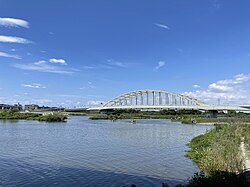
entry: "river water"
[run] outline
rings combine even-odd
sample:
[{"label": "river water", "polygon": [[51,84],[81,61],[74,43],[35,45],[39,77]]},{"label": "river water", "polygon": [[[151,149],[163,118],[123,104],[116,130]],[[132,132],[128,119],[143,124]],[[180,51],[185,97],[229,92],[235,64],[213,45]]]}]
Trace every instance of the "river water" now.
[{"label": "river water", "polygon": [[115,187],[130,186],[133,182],[138,186],[149,187],[156,186],[161,187],[161,182],[168,182],[172,187],[176,184],[185,182],[187,178],[192,176],[194,172],[198,171],[197,166],[190,160],[184,157],[185,152],[188,148],[186,145],[192,138],[203,133],[212,128],[211,126],[186,125],[165,120],[138,120],[136,124],[131,124],[129,120],[118,120],[114,122],[102,120],[98,121],[94,121],[90,120],[86,117],[70,117],[66,123],[49,123],[33,121],[0,121],[0,186],[23,187],[38,186],[36,187],[50,186],[75,187],[79,186],[84,187]]}]

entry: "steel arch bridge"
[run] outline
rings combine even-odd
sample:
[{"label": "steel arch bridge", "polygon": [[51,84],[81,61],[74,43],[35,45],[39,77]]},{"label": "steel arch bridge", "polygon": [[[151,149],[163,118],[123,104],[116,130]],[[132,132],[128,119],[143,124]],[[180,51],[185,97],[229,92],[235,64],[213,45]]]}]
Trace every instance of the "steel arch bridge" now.
[{"label": "steel arch bridge", "polygon": [[165,105],[170,106],[195,106],[206,105],[206,104],[193,98],[191,98],[187,96],[179,94],[175,94],[175,93],[158,90],[137,90],[139,91],[134,91],[123,94],[109,101],[102,106],[105,107],[109,107],[130,106],[161,106]]},{"label": "steel arch bridge", "polygon": [[226,110],[243,111],[250,111],[250,105],[233,106],[235,105],[210,105],[200,101],[194,98],[180,94],[165,91],[157,90],[138,90],[123,94],[109,101],[103,105],[99,107],[89,108],[86,110],[100,110],[98,111],[121,109],[149,110],[192,110],[215,111],[222,111]]}]

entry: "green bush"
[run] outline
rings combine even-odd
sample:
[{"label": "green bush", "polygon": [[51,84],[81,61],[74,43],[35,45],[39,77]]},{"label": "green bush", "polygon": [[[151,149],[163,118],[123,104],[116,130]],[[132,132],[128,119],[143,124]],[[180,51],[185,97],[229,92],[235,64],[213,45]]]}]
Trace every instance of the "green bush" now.
[{"label": "green bush", "polygon": [[37,119],[40,121],[53,122],[64,122],[67,118],[66,116],[59,114],[50,114],[48,115],[41,116]]},{"label": "green bush", "polygon": [[241,153],[239,148],[243,130],[245,128],[245,124],[237,123],[231,123],[229,124],[224,124],[216,125],[216,127],[207,133],[194,138],[188,145],[191,149],[188,151],[186,156],[196,162],[200,168],[204,171],[209,174],[209,173],[214,171],[219,170],[230,172],[236,172],[242,170],[242,158]]},{"label": "green bush", "polygon": [[193,177],[190,179],[189,180],[187,185],[178,185],[175,187],[249,187],[249,181],[248,183],[244,174],[242,174],[238,175],[234,173],[222,171],[213,171],[208,177],[204,172],[196,173],[195,173]]},{"label": "green bush", "polygon": [[40,114],[28,113],[21,113],[16,111],[8,110],[9,111],[4,111],[0,112],[0,119],[9,120],[35,120],[51,122],[62,122],[66,120],[67,118],[66,116],[59,114],[52,114],[41,116]]}]

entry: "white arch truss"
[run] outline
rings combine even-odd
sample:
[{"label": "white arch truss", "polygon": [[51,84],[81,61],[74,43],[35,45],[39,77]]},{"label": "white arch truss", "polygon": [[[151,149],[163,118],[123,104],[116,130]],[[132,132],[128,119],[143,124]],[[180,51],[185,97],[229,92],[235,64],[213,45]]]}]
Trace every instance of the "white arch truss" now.
[{"label": "white arch truss", "polygon": [[109,101],[102,106],[105,107],[110,107],[129,106],[202,106],[206,105],[206,104],[193,98],[183,95],[165,91],[157,90],[137,90],[139,91],[134,91],[123,94]]}]

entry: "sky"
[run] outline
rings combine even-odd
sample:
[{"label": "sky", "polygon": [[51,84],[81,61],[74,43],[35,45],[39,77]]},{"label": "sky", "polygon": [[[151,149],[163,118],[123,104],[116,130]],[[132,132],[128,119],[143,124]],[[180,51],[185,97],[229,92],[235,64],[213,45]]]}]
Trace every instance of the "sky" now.
[{"label": "sky", "polygon": [[23,104],[36,104],[50,106],[75,107],[92,106],[98,105],[126,92],[138,90],[151,89],[161,90],[188,95],[210,104],[217,104],[218,100],[223,104],[250,104],[250,1],[246,0],[159,0],[155,1],[151,0],[52,0],[0,0],[0,103],[13,104],[19,102]]}]

